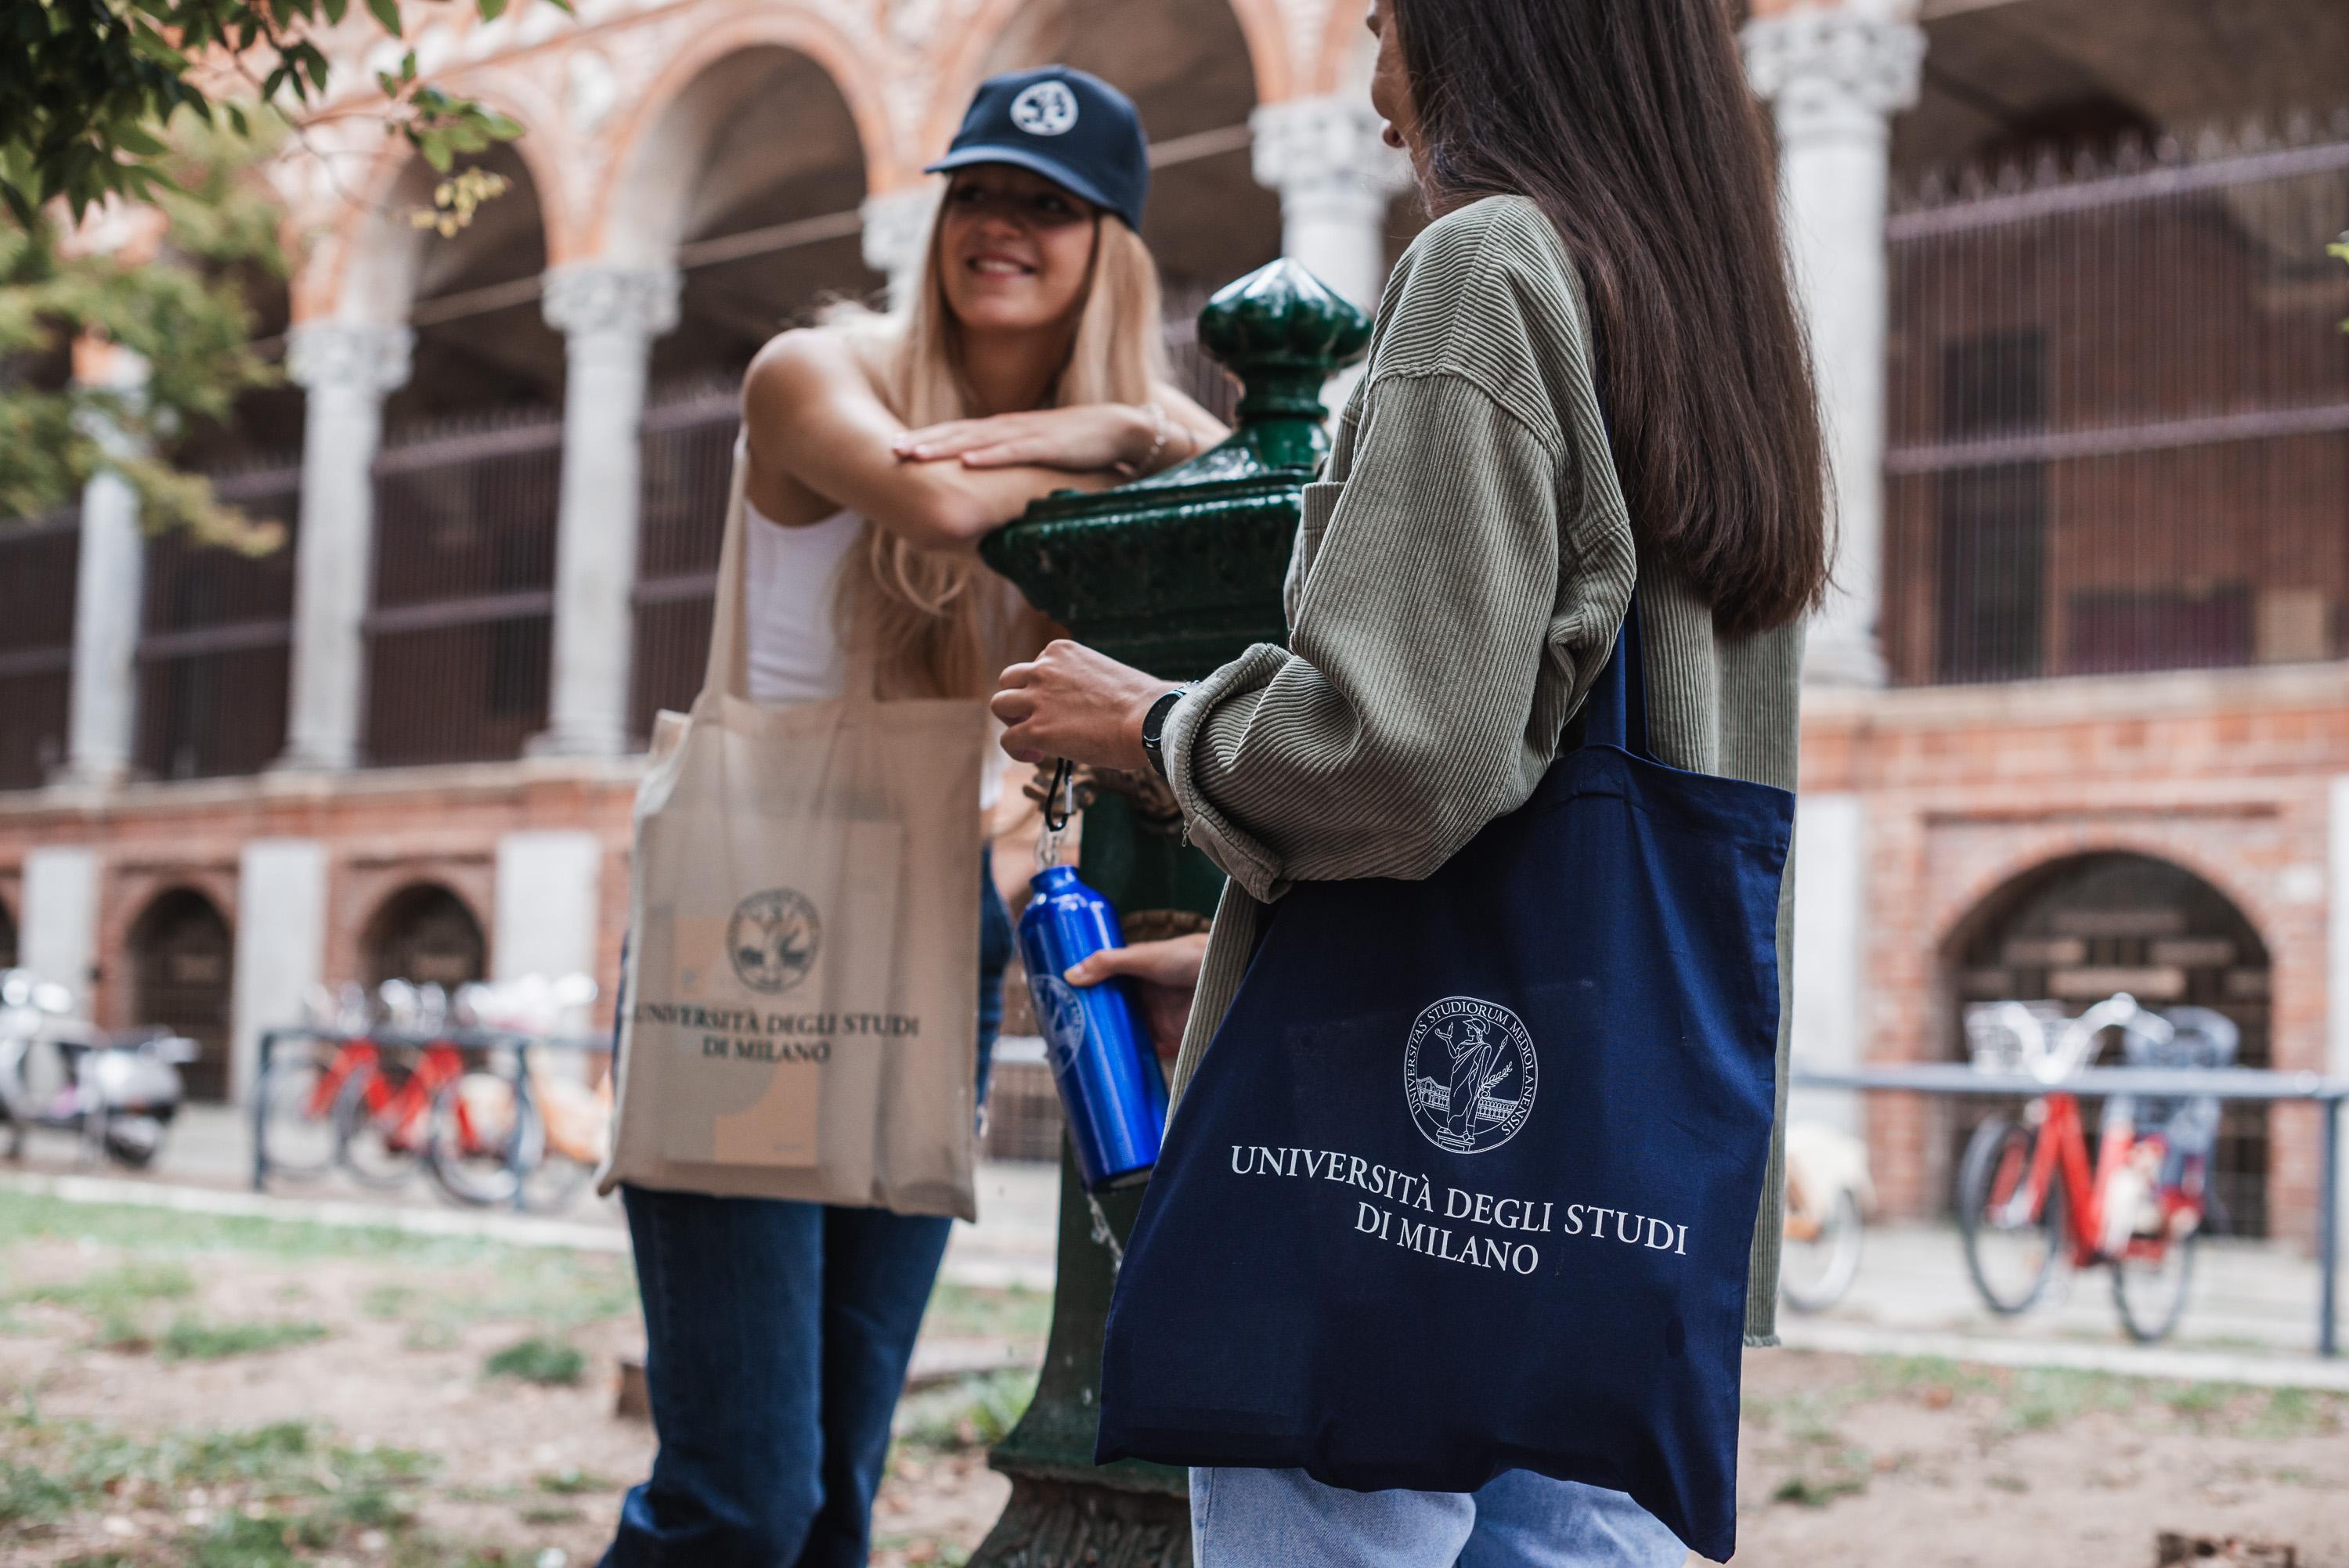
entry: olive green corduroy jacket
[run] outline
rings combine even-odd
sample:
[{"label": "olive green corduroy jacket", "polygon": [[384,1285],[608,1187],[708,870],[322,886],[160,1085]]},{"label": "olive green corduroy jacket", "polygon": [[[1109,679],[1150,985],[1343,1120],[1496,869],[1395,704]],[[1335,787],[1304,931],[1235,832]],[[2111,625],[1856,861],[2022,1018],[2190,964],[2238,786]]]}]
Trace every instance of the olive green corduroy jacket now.
[{"label": "olive green corduroy jacket", "polygon": [[[1256,646],[1191,689],[1165,722],[1164,754],[1190,841],[1228,874],[1174,1084],[1178,1097],[1237,992],[1266,906],[1298,881],[1424,877],[1531,792],[1553,759],[1564,728],[1610,651],[1636,579],[1640,589],[1650,746],[1668,764],[1794,788],[1800,627],[1724,639],[1706,605],[1666,567],[1640,559],[1602,422],[1580,283],[1554,228],[1529,201],[1492,196],[1441,217],[1408,249],[1386,285],[1366,373],[1343,413],[1324,478],[1309,486],[1284,593],[1290,647]],[[1746,1342],[1773,1344],[1783,1181],[1782,1137],[1775,1133],[1752,1253]],[[1779,903],[1778,1121],[1785,1107],[1791,872]]]}]

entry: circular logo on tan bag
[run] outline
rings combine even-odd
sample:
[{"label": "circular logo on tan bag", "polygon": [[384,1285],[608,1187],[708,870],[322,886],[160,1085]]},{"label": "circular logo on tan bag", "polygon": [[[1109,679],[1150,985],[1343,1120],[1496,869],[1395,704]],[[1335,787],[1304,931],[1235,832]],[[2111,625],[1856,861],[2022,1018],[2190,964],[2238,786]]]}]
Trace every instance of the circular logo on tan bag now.
[{"label": "circular logo on tan bag", "polygon": [[740,903],[728,923],[727,946],[733,969],[743,984],[762,993],[783,993],[802,982],[811,971],[820,949],[823,925],[813,903],[793,889],[777,888],[752,894]]}]

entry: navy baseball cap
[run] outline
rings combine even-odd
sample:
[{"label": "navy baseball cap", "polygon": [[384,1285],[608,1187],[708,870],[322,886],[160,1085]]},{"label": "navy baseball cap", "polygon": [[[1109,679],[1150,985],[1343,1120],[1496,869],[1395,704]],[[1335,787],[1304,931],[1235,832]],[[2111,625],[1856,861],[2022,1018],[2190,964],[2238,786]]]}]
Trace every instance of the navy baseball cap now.
[{"label": "navy baseball cap", "polygon": [[1134,105],[1121,91],[1090,74],[1066,67],[1050,66],[993,77],[980,86],[947,154],[924,170],[932,174],[984,163],[1009,164],[1037,173],[1139,229],[1149,182],[1147,146]]}]

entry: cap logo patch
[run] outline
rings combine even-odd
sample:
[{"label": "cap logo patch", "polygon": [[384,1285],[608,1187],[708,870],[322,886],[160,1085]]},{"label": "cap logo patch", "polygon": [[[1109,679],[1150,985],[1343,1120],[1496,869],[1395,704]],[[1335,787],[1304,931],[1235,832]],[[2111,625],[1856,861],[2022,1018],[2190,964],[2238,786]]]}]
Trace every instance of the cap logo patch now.
[{"label": "cap logo patch", "polygon": [[1011,121],[1020,130],[1032,136],[1057,137],[1070,131],[1077,122],[1080,110],[1073,92],[1061,80],[1048,79],[1031,84],[1015,98],[1009,110]]}]

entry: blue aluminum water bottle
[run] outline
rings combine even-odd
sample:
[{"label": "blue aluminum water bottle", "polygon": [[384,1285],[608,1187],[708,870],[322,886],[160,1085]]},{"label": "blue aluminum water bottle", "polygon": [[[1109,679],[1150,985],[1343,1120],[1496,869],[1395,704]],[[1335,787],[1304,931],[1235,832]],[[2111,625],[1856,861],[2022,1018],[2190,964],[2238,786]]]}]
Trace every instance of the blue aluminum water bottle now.
[{"label": "blue aluminum water bottle", "polygon": [[1123,978],[1079,989],[1065,982],[1064,971],[1094,952],[1125,945],[1116,912],[1102,895],[1082,882],[1071,866],[1050,866],[1031,878],[1032,896],[1019,922],[1019,938],[1039,1026],[1044,1035],[1081,1177],[1090,1191],[1126,1184],[1145,1177],[1157,1159],[1166,1118],[1166,1091],[1155,1051]]}]

